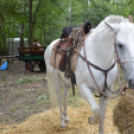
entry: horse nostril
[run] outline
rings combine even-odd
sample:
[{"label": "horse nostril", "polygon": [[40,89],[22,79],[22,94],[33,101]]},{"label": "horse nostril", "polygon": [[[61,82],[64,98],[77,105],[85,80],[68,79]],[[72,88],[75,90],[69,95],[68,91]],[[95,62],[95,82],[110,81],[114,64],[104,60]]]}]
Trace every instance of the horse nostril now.
[{"label": "horse nostril", "polygon": [[130,86],[131,88],[133,85],[133,80],[131,78],[128,82],[128,83]]}]

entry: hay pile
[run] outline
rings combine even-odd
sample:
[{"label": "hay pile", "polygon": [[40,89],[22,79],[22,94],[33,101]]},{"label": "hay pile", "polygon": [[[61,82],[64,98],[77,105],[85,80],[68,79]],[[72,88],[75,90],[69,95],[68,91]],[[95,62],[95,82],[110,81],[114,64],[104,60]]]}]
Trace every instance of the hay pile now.
[{"label": "hay pile", "polygon": [[[88,105],[85,101],[81,99],[79,102],[81,104],[81,108],[73,108],[69,107],[68,112],[69,110],[69,114],[70,120],[71,122],[67,124],[67,128],[64,129],[60,127],[59,114],[59,110],[58,108],[49,110],[39,114],[34,115],[29,117],[26,121],[19,124],[4,126],[0,125],[0,134],[58,134],[98,134],[98,125],[92,125],[88,123],[88,117],[92,115],[92,113]],[[105,134],[119,134],[117,129],[113,124],[113,108],[109,108],[108,106],[107,111],[105,123]],[[113,102],[112,103],[113,105]]]},{"label": "hay pile", "polygon": [[134,134],[134,92],[133,90],[129,90],[125,93],[127,94],[121,98],[119,102],[115,107],[113,113],[114,124],[118,127],[119,132],[122,134]]}]

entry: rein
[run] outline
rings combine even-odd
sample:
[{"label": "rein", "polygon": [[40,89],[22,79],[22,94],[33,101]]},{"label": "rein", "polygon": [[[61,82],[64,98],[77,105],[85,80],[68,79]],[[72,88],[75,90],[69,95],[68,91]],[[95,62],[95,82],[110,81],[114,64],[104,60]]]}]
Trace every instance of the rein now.
[{"label": "rein", "polygon": [[[99,97],[103,96],[111,98],[115,98],[119,96],[127,89],[126,84],[121,91],[121,89],[120,89],[117,91],[112,91],[108,88],[107,83],[107,75],[110,70],[114,68],[115,64],[115,61],[110,68],[106,70],[102,69],[96,65],[87,60],[87,57],[85,49],[85,45],[84,40],[85,42],[84,34],[84,30],[83,32],[83,43],[81,44],[83,44],[84,58],[80,53],[79,55],[82,59],[83,60],[87,63],[88,69],[90,73],[97,88],[100,94],[99,96],[97,95],[95,95],[95,97]],[[92,72],[90,68],[90,66],[91,66],[97,70],[98,70],[102,71],[105,77],[105,83],[104,81],[103,91],[100,89],[96,81]],[[116,47],[116,44],[114,44],[115,51],[118,59],[118,61],[120,65],[122,70],[124,70],[119,57],[118,54]],[[119,94],[113,97],[109,96],[108,94],[104,93],[107,89],[112,93],[115,94],[115,93],[119,93]]]}]

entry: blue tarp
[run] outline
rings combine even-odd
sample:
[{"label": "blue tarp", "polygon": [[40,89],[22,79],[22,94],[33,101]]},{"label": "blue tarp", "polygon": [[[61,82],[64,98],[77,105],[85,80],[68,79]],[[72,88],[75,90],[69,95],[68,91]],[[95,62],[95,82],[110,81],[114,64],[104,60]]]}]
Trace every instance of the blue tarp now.
[{"label": "blue tarp", "polygon": [[6,70],[7,68],[7,62],[5,62],[1,65],[0,70]]}]

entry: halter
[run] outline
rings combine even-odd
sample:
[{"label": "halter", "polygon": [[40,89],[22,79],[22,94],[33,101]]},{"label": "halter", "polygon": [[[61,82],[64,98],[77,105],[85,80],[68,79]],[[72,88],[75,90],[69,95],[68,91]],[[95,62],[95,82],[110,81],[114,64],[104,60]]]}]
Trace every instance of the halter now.
[{"label": "halter", "polygon": [[[85,49],[85,45],[84,40],[85,42],[84,35],[84,30],[83,33],[83,44],[84,58],[80,53],[79,55],[82,59],[83,60],[86,62],[90,73],[96,86],[98,91],[100,94],[99,96],[95,95],[96,97],[100,97],[102,96],[106,97],[115,98],[119,96],[127,89],[126,85],[122,88],[124,89],[120,89],[117,91],[112,91],[108,88],[107,83],[107,75],[110,70],[114,68],[115,64],[115,60],[114,62],[110,68],[106,70],[102,69],[96,65],[87,60],[87,57]],[[93,74],[90,68],[90,66],[91,66],[97,70],[98,70],[102,71],[105,77],[103,89],[103,91],[99,88],[98,84],[95,79]],[[123,62],[121,61],[125,62],[129,62],[129,60],[120,60],[119,56],[118,55],[117,49],[116,48],[116,44],[114,43],[115,52],[118,59],[118,63],[119,63],[122,70],[124,70],[124,69],[121,63]],[[105,91],[108,89],[111,93],[115,94],[119,93],[119,94],[113,97],[112,97],[105,93]],[[113,30],[114,29],[110,26],[111,29]],[[107,24],[106,22],[107,26],[109,26],[108,24]]]}]

